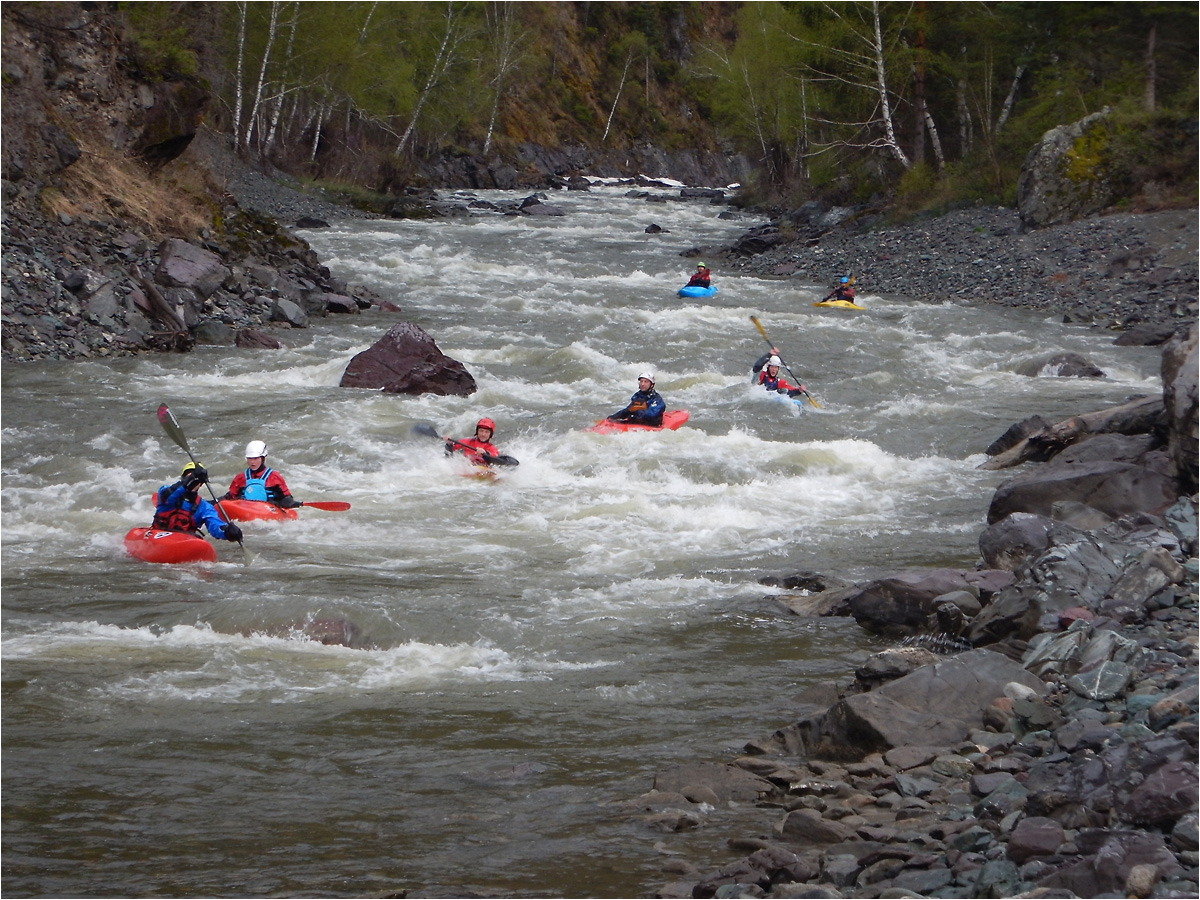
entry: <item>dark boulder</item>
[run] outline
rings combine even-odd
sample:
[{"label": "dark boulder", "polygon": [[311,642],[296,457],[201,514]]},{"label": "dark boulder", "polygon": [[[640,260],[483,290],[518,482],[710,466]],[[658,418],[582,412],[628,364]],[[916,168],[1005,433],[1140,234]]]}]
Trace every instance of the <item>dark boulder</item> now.
[{"label": "dark boulder", "polygon": [[1193,323],[1186,335],[1180,334],[1170,340],[1163,349],[1162,375],[1168,423],[1168,450],[1171,463],[1183,493],[1194,494],[1197,490],[1197,474],[1200,463],[1200,445],[1198,441],[1198,392],[1197,327]]},{"label": "dark boulder", "polygon": [[1016,374],[1032,377],[1068,377],[1097,378],[1104,377],[1105,373],[1085,358],[1077,354],[1068,352],[1053,354],[1047,357],[1023,361],[1015,366]]},{"label": "dark boulder", "polygon": [[963,590],[990,595],[1003,589],[1014,579],[1011,573],[944,569],[908,571],[866,583],[858,587],[858,593],[848,599],[849,611],[859,625],[872,633],[893,636],[907,636],[928,631],[937,624],[934,599],[951,592]]},{"label": "dark boulder", "polygon": [[1178,495],[1174,479],[1142,466],[1112,461],[1097,460],[1091,462],[1048,464],[1004,482],[996,490],[988,511],[988,524],[997,522],[1015,512],[1027,512],[1050,517],[1055,503],[1066,500],[1079,501],[1112,517],[1141,512],[1160,513],[1173,503]]},{"label": "dark boulder", "polygon": [[968,733],[983,728],[983,711],[993,700],[1004,695],[1006,684],[1017,682],[1040,694],[1046,689],[1044,683],[1017,663],[998,653],[979,649],[923,667],[904,677],[888,682],[875,690],[843,699],[829,710],[821,726],[821,753],[833,758],[862,758],[869,753],[904,746],[938,745],[951,746],[964,739]]},{"label": "dark boulder", "polygon": [[348,365],[339,386],[380,389],[387,393],[419,394],[430,393],[439,395],[468,396],[476,391],[476,382],[461,363],[446,356],[438,349],[432,337],[417,325],[410,323],[401,323],[394,326],[370,348],[356,355]]},{"label": "dark boulder", "polygon": [[243,329],[236,334],[235,341],[236,347],[244,349],[283,349],[285,345],[276,338],[257,329]]},{"label": "dark boulder", "polygon": [[194,80],[165,80],[142,86],[143,101],[142,128],[129,151],[155,170],[177,158],[186,150],[195,137],[209,99],[209,92]]}]

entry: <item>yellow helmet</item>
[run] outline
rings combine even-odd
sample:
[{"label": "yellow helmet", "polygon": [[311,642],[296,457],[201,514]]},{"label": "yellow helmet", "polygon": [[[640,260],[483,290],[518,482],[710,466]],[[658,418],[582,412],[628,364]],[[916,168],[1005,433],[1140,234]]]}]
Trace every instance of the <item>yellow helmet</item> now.
[{"label": "yellow helmet", "polygon": [[184,466],[181,472],[181,477],[186,475],[189,472],[197,468],[203,468],[197,462],[191,461]]}]

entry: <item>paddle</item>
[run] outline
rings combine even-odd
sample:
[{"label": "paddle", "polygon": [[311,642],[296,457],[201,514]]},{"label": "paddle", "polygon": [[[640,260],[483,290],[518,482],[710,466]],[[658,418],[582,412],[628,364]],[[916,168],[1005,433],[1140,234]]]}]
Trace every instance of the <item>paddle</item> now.
[{"label": "paddle", "polygon": [[[413,426],[413,432],[421,435],[457,445],[475,452],[479,452],[473,447],[461,441],[440,435],[434,426],[428,423],[419,423]],[[481,456],[488,465],[511,466],[519,466],[519,461],[512,456],[504,455],[494,456],[480,451]]]},{"label": "paddle", "polygon": [[314,508],[329,511],[345,511],[351,509],[351,503],[343,501],[305,501],[300,503],[301,506]]},{"label": "paddle", "polygon": [[[764,327],[755,316],[750,316],[751,320],[771,349],[775,349],[775,345],[771,341]],[[821,408],[806,388],[801,387],[801,392],[814,408]],[[786,364],[784,367],[799,385],[801,381]]]},{"label": "paddle", "polygon": [[[179,424],[167,406],[163,404],[158,408],[157,415],[160,423],[164,430],[173,441],[185,451],[193,463],[199,465],[189,448],[186,438]],[[239,539],[237,542],[242,551],[244,565],[250,566],[254,556],[244,545],[243,541]],[[231,521],[222,508],[210,485],[206,482],[209,492],[222,516],[227,521]]]}]

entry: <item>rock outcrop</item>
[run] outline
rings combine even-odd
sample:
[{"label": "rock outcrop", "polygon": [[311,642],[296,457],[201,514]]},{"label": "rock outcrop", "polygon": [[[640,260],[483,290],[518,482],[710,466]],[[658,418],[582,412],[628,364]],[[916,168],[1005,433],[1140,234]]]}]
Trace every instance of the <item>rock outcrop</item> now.
[{"label": "rock outcrop", "polygon": [[1017,186],[1017,204],[1022,224],[1029,229],[1066,222],[1100,212],[1113,201],[1114,192],[1110,179],[1108,112],[1106,108],[1071,124],[1052,128],[1029,153],[1022,167]]}]

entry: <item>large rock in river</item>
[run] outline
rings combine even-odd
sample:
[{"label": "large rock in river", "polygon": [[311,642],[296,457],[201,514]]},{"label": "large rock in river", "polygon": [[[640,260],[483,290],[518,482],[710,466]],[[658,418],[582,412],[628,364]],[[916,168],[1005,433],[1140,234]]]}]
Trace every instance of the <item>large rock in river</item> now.
[{"label": "large rock in river", "polygon": [[393,326],[379,341],[353,358],[342,376],[339,386],[380,389],[387,393],[419,394],[430,393],[441,395],[468,396],[476,391],[476,382],[461,363],[443,354],[429,335],[416,324],[401,323]]}]

